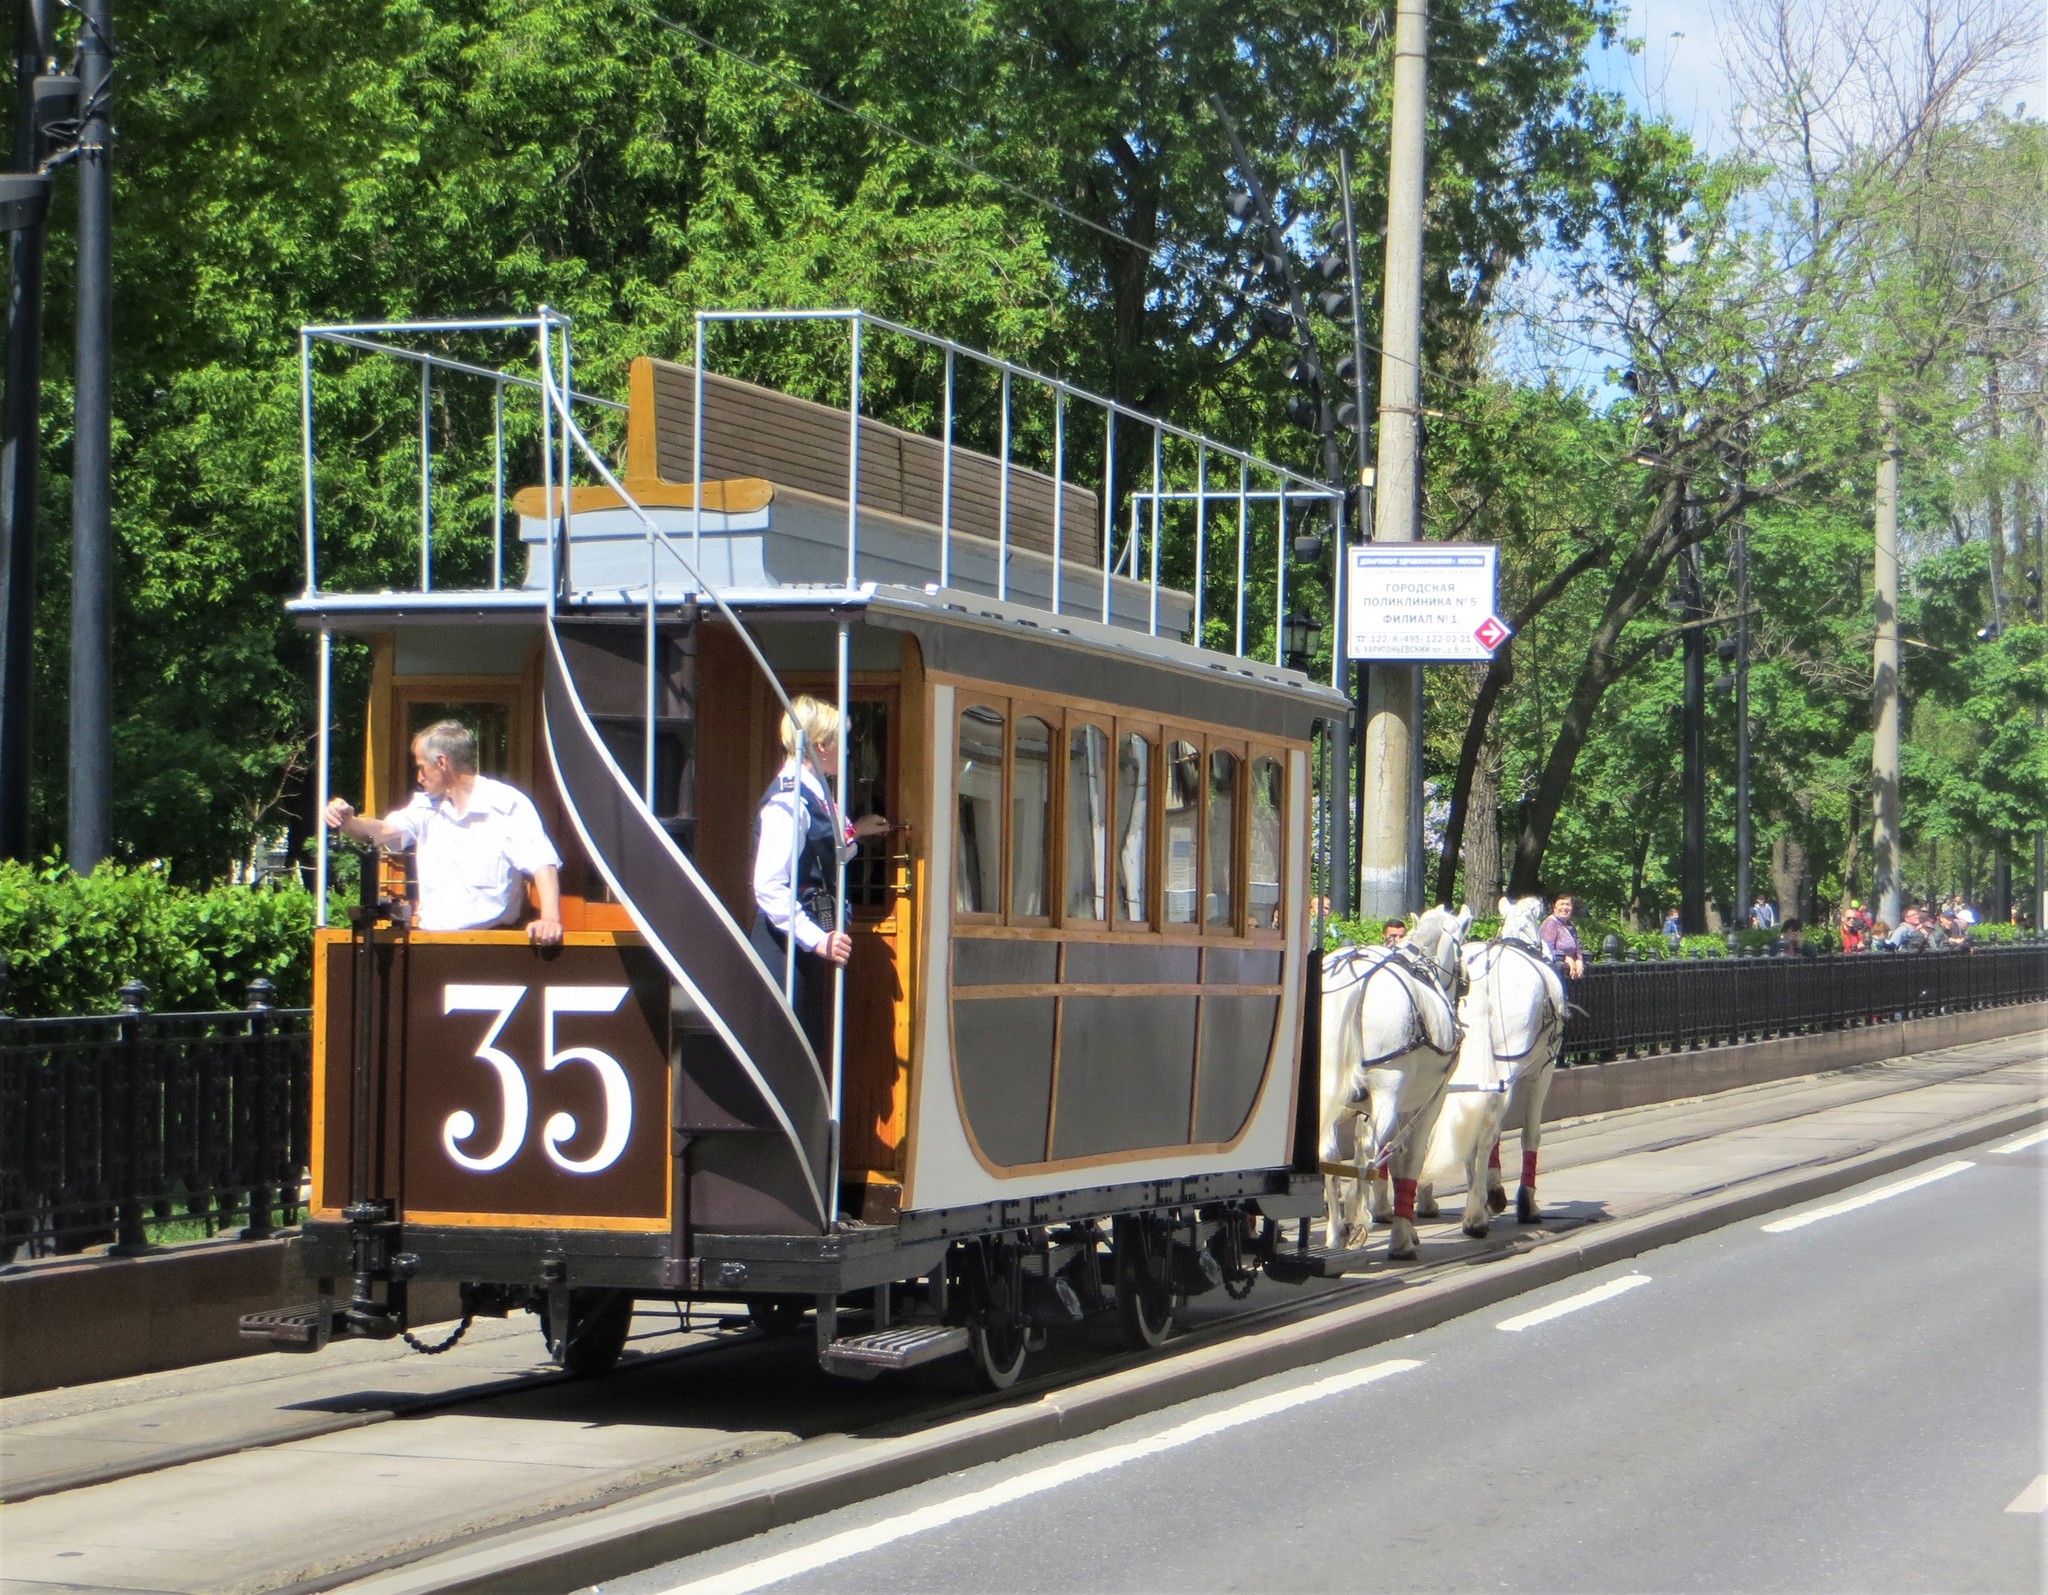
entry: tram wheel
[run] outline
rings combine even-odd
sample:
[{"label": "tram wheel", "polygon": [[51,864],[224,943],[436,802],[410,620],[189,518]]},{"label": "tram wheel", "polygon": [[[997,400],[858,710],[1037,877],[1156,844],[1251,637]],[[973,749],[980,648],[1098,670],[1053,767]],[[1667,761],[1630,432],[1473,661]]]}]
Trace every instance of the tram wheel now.
[{"label": "tram wheel", "polygon": [[566,1339],[559,1341],[545,1304],[540,1309],[541,1332],[549,1351],[566,1371],[581,1376],[593,1376],[608,1372],[617,1364],[629,1335],[635,1299],[626,1291],[607,1288],[587,1288],[571,1290]]},{"label": "tram wheel", "polygon": [[806,1310],[803,1301],[786,1297],[763,1297],[748,1297],[745,1305],[753,1327],[767,1337],[780,1337],[793,1333],[801,1326]]},{"label": "tram wheel", "polygon": [[1171,1285],[1169,1240],[1165,1227],[1155,1219],[1127,1214],[1113,1219],[1113,1248],[1118,1316],[1126,1342],[1135,1349],[1153,1349],[1163,1344],[1173,1331],[1175,1301]]},{"label": "tram wheel", "polygon": [[978,1323],[970,1327],[970,1351],[979,1373],[991,1389],[999,1391],[1011,1388],[1022,1375],[1029,1349],[1030,1336],[1025,1326],[1018,1323],[996,1324]]}]

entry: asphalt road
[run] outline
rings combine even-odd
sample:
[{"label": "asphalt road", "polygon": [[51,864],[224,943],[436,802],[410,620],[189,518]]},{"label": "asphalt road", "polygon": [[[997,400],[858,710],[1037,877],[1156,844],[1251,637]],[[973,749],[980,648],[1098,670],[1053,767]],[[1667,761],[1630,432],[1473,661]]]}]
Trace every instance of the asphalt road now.
[{"label": "asphalt road", "polygon": [[2048,1188],[2048,1132],[2029,1132],[1761,1220],[1722,1230],[1381,1347],[870,1502],[603,1586],[608,1595],[694,1590],[867,1591],[1045,1590],[2036,1591],[2043,1589],[2048,1460],[2044,1406],[2043,1224]]}]

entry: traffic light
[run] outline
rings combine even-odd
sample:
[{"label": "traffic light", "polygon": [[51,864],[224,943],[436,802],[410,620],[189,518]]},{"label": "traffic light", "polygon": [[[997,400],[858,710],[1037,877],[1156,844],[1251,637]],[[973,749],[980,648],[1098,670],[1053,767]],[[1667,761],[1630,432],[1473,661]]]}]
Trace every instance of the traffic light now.
[{"label": "traffic light", "polygon": [[1345,291],[1330,290],[1317,295],[1316,302],[1318,307],[1325,316],[1340,323],[1350,323],[1353,313],[1350,295]]},{"label": "traffic light", "polygon": [[1320,383],[1322,374],[1319,361],[1313,353],[1297,349],[1287,357],[1283,369],[1287,380],[1314,387]]},{"label": "traffic light", "polygon": [[1272,305],[1260,305],[1254,313],[1254,322],[1260,332],[1273,337],[1289,337],[1293,330],[1293,317],[1285,310]]},{"label": "traffic light", "polygon": [[1226,204],[1228,214],[1233,221],[1243,223],[1251,220],[1256,213],[1256,202],[1252,193],[1245,190],[1236,190],[1229,195]]},{"label": "traffic light", "polygon": [[1293,423],[1309,429],[1318,429],[1320,422],[1320,407],[1316,400],[1305,394],[1293,394],[1286,402],[1286,414]]}]

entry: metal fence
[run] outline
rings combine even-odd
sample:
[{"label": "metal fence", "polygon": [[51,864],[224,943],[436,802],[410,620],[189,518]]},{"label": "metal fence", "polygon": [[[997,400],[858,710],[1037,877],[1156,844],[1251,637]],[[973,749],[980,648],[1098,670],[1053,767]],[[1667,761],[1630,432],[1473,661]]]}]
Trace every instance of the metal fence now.
[{"label": "metal fence", "polygon": [[2048,945],[2021,944],[1956,951],[1907,953],[1883,951],[1809,958],[1740,957],[1589,963],[1582,978],[1571,983],[1564,1061],[1582,1063],[1723,1045],[1828,1030],[1843,1029],[2048,999]]},{"label": "metal fence", "polygon": [[122,1011],[111,1015],[16,1019],[0,1014],[0,1262],[17,1255],[62,1254],[109,1242],[122,1254],[144,1250],[156,1239],[195,1237],[238,1225],[252,1238],[297,1221],[309,1139],[310,1009],[275,1009],[268,980],[250,984],[247,1009],[199,1013],[145,1012],[146,989],[137,981],[121,988]]}]

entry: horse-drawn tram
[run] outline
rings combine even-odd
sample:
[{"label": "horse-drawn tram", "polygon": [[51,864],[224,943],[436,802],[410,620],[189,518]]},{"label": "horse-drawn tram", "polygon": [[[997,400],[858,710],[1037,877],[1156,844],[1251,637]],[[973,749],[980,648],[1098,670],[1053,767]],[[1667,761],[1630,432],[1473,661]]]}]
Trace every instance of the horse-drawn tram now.
[{"label": "horse-drawn tram", "polygon": [[[1319,1211],[1314,780],[1320,726],[1344,700],[1279,659],[1292,538],[1328,509],[1325,487],[1057,382],[853,311],[800,318],[700,315],[694,365],[635,360],[624,407],[571,391],[567,321],[545,311],[528,320],[306,329],[307,592],[289,607],[320,638],[323,802],[336,637],[368,645],[362,813],[403,807],[421,727],[455,718],[476,732],[480,769],[528,793],[559,855],[559,945],[537,946],[524,929],[424,930],[400,861],[364,868],[360,906],[317,935],[311,1201],[302,1239],[324,1293],[315,1307],[243,1320],[245,1334],[299,1349],[406,1330],[409,1283],[458,1282],[467,1314],[533,1309],[562,1364],[597,1372],[618,1358],[636,1299],[743,1301],[766,1329],[814,1315],[821,1364],[857,1376],[965,1352],[1001,1387],[1047,1331],[1103,1312],[1155,1345],[1187,1294],[1336,1267],[1293,1221]],[[351,530],[314,490],[330,468],[314,404],[321,360],[403,360],[416,370],[423,477],[450,414],[483,415],[486,441],[523,430],[537,482],[489,481],[488,585],[441,585],[458,533],[445,499],[423,484],[416,587],[344,592],[322,585],[319,544]],[[844,965],[765,954],[757,924],[763,803],[790,789],[780,739],[802,694],[839,710],[836,751],[795,739],[838,810],[827,895],[807,911],[852,944]],[[842,340],[847,398],[837,409],[707,371],[706,349],[738,321],[756,341],[789,329]],[[923,432],[883,425],[861,398],[884,341],[923,375],[938,422]],[[505,341],[510,328],[539,346],[524,368],[456,358],[459,338]],[[974,404],[997,448],[971,449],[960,434]],[[619,471],[584,436],[594,417],[624,458]],[[444,397],[467,381],[487,396],[465,412]]]}]

